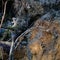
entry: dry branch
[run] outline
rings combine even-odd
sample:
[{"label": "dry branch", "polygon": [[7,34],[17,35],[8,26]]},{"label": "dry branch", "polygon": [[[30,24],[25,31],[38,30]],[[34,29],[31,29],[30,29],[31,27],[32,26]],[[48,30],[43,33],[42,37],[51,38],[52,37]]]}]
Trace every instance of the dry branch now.
[{"label": "dry branch", "polygon": [[4,11],[1,22],[0,27],[1,29],[5,16],[6,12],[6,8],[7,2],[6,0],[4,7]]}]

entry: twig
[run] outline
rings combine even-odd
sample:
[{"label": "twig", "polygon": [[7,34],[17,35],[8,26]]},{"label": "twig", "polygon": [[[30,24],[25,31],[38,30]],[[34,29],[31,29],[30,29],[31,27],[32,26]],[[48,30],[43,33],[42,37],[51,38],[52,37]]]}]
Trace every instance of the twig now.
[{"label": "twig", "polygon": [[11,46],[11,42],[4,41],[0,41],[0,44],[5,44],[9,46]]},{"label": "twig", "polygon": [[[15,50],[23,39],[24,37],[24,36],[30,32],[35,28],[37,27],[33,27],[28,29],[20,35],[15,41],[14,45],[17,45],[15,46]],[[16,43],[17,43],[18,44],[16,44]]]},{"label": "twig", "polygon": [[[34,29],[37,28],[38,26],[34,27],[34,26],[28,29],[24,32],[18,37],[17,38],[15,41],[14,45],[16,45],[15,48],[16,49],[19,45],[22,40],[23,40],[24,36],[30,32]],[[44,27],[39,26],[40,27],[38,28],[42,28],[39,30],[45,31],[47,30],[42,30],[43,27],[44,29]]]},{"label": "twig", "polygon": [[12,40],[10,51],[9,56],[9,60],[13,60],[13,55],[12,57],[13,53],[14,45],[14,41]]},{"label": "twig", "polygon": [[[30,32],[30,30],[25,31],[24,33],[21,34],[15,41],[14,46],[16,44],[15,49],[17,48],[20,43],[23,40],[23,38],[27,33]],[[20,38],[20,39],[19,39]],[[19,40],[19,41],[18,41]],[[17,44],[16,43],[17,43]]]},{"label": "twig", "polygon": [[4,7],[4,11],[1,22],[0,27],[1,28],[5,17],[6,9],[7,2],[6,0]]},{"label": "twig", "polygon": [[11,31],[12,42],[11,45],[9,56],[9,60],[14,60],[13,56],[14,46],[14,38],[15,36],[13,31]]}]

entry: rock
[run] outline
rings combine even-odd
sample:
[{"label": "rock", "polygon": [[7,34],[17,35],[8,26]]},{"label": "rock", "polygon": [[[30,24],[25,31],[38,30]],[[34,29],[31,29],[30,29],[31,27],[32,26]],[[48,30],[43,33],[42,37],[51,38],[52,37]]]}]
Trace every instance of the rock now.
[{"label": "rock", "polygon": [[[32,60],[34,60],[34,57],[35,57],[35,60],[39,59],[38,60],[53,60],[56,59],[56,60],[59,59],[60,60],[59,56],[60,56],[60,53],[59,50],[60,50],[60,42],[58,43],[58,41],[60,41],[59,37],[60,37],[60,23],[58,21],[52,21],[52,22],[46,21],[44,20],[43,22],[42,20],[39,19],[39,20],[36,21],[33,27],[36,27],[30,32],[30,37],[27,39],[30,40],[29,44],[31,52],[33,54],[33,57]],[[39,36],[37,37],[37,36]],[[57,45],[59,45],[57,46]],[[59,46],[59,47],[58,46]],[[59,52],[59,53],[58,53]],[[40,54],[39,54],[40,53]]]}]

